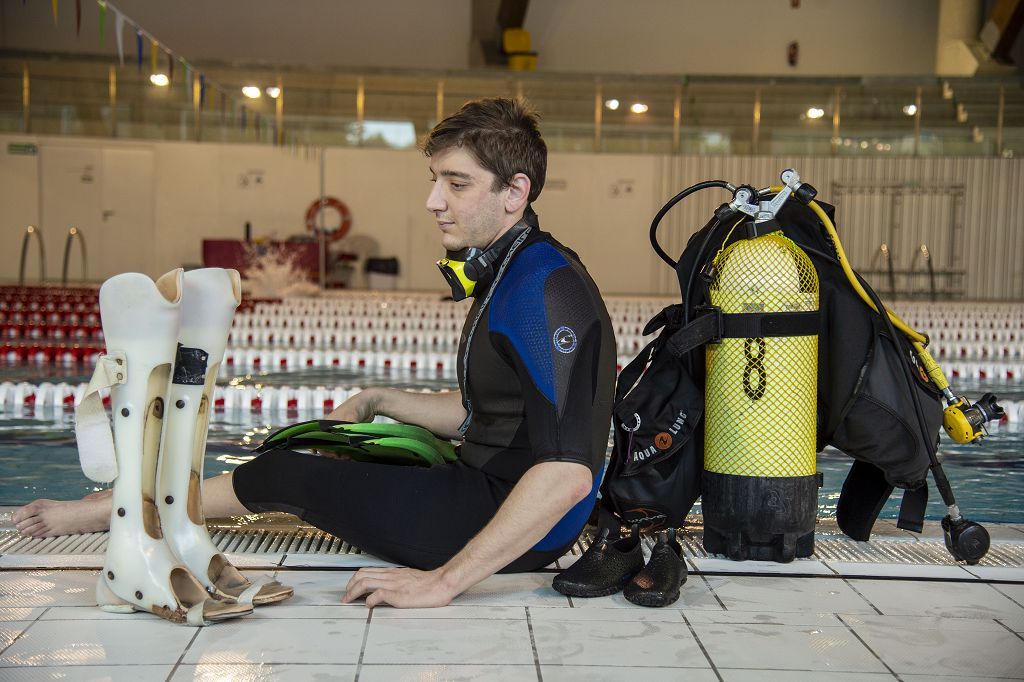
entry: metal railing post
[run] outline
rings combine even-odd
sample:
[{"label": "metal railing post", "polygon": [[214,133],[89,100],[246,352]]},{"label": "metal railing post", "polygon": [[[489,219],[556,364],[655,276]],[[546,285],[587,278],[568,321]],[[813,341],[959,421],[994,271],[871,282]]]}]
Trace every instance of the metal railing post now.
[{"label": "metal railing post", "polygon": [[87,257],[84,236],[79,228],[73,226],[69,230],[66,238],[63,259],[61,285],[66,287],[68,280],[69,259],[72,243],[77,239],[80,245],[81,259],[82,281],[87,280]]},{"label": "metal railing post", "polygon": [[35,226],[29,224],[23,238],[20,261],[19,272],[19,285],[24,285],[26,262],[29,243],[33,236],[37,239],[39,246],[39,258],[40,282],[45,282],[45,250],[41,230]]}]

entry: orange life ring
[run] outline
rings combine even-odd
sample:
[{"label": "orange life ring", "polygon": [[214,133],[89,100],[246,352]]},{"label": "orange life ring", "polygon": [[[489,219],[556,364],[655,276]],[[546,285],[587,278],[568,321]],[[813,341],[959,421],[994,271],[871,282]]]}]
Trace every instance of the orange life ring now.
[{"label": "orange life ring", "polygon": [[322,204],[320,199],[314,200],[307,209],[305,216],[306,228],[314,233],[318,230],[317,219],[322,208],[332,208],[338,212],[341,219],[339,224],[335,229],[326,228],[325,232],[331,241],[341,240],[348,232],[352,224],[352,215],[347,205],[336,197],[329,196],[324,198]]}]

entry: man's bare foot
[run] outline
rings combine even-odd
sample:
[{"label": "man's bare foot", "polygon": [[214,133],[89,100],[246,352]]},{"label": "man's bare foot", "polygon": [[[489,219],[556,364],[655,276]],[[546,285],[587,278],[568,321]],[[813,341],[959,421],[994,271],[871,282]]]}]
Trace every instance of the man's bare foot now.
[{"label": "man's bare foot", "polygon": [[18,509],[13,513],[12,518],[18,531],[25,535],[35,537],[48,537],[78,533],[104,531],[108,529],[111,510],[110,491],[106,490],[88,495],[81,500],[67,501],[60,501],[45,499],[36,500]]}]

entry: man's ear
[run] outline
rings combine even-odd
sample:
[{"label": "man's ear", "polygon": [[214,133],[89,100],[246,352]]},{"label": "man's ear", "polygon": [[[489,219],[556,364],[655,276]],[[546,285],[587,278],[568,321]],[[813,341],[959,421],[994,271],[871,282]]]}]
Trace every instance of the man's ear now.
[{"label": "man's ear", "polygon": [[507,194],[505,204],[506,213],[513,214],[523,211],[527,203],[531,188],[531,181],[524,173],[517,173],[512,178],[507,188]]}]

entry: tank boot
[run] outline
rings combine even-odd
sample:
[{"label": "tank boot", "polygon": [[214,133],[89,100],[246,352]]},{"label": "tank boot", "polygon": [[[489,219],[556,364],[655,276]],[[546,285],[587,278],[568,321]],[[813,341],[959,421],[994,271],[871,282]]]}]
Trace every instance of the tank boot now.
[{"label": "tank boot", "polygon": [[592,544],[574,564],[553,578],[553,588],[564,595],[576,597],[598,597],[607,596],[619,592],[633,576],[643,568],[643,558],[638,527],[634,524],[630,536],[613,541],[608,540],[609,528],[604,528]]},{"label": "tank boot", "polygon": [[677,601],[680,595],[680,589],[687,579],[688,573],[685,561],[682,556],[682,548],[676,537],[676,529],[671,529],[660,535],[652,549],[650,559],[643,569],[632,578],[624,589],[624,598],[635,604],[648,607],[665,607]]},{"label": "tank boot", "polygon": [[267,578],[251,582],[229,562],[213,543],[206,528],[201,492],[208,427],[217,373],[223,357],[234,312],[240,301],[241,289],[238,271],[218,268],[206,268],[184,273],[177,351],[167,396],[167,415],[164,437],[161,444],[158,506],[160,518],[171,549],[211,594],[256,606],[278,602],[293,596],[293,589]]},{"label": "tank boot", "polygon": [[[146,610],[170,621],[196,626],[249,614],[253,607],[212,597],[173,553],[165,540],[155,501],[158,458],[167,391],[177,338],[182,272],[179,268],[155,282],[140,273],[127,273],[110,278],[100,289],[100,313],[108,352],[101,358],[76,415],[76,433],[83,470],[93,481],[113,482],[110,530],[103,570],[96,588],[97,601],[103,610],[120,613]],[[100,389],[110,388],[111,420],[105,414]]]}]

